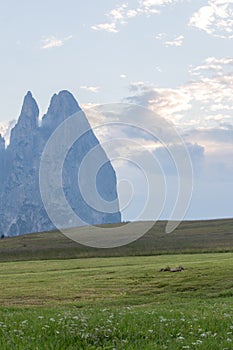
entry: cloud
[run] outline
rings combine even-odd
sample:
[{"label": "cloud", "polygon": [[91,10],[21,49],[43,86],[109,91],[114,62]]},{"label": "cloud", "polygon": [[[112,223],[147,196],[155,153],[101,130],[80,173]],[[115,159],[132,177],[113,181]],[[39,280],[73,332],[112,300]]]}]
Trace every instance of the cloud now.
[{"label": "cloud", "polygon": [[98,31],[106,31],[112,33],[116,33],[120,32],[118,27],[127,23],[126,20],[128,18],[132,18],[136,16],[137,15],[137,11],[136,10],[136,15],[134,10],[129,10],[128,8],[128,4],[122,4],[121,6],[115,7],[117,8],[111,10],[107,15],[108,19],[109,17],[109,22],[99,24],[91,26],[91,29]]},{"label": "cloud", "polygon": [[51,35],[47,37],[43,37],[41,40],[41,44],[40,48],[43,49],[49,49],[57,47],[60,47],[64,45],[66,41],[72,39],[72,35],[69,36],[63,39],[60,39],[52,35]]},{"label": "cloud", "polygon": [[171,46],[175,47],[179,47],[183,45],[184,37],[183,35],[179,35],[175,37],[169,39],[166,33],[157,33],[159,34],[155,35],[155,39],[162,41],[165,47],[171,47]]},{"label": "cloud", "polygon": [[189,72],[193,75],[199,75],[205,76],[208,72],[212,74],[216,74],[220,75],[224,72],[226,72],[226,73],[230,70],[232,70],[233,64],[233,58],[228,57],[226,58],[221,58],[209,57],[204,60],[204,61],[202,65],[194,67],[190,66],[190,68]]},{"label": "cloud", "polygon": [[[176,200],[176,188],[179,175],[175,164],[184,164],[181,144],[170,134],[169,125],[163,123],[163,117],[170,117],[173,123],[175,115],[181,114],[185,117],[191,115],[195,121],[195,124],[190,123],[188,128],[183,128],[184,120],[178,120],[177,129],[182,136],[191,159],[194,173],[194,193],[191,210],[188,215],[192,218],[196,217],[227,216],[232,214],[232,183],[233,165],[232,161],[233,151],[233,124],[223,122],[225,115],[216,114],[216,126],[212,125],[210,120],[206,120],[207,124],[202,122],[203,115],[196,114],[195,97],[193,102],[191,85],[195,82],[190,82],[175,89],[168,89],[149,86],[139,81],[132,85],[131,96],[128,102],[136,101],[151,109],[119,104],[97,106],[92,110],[86,113],[88,119],[93,127],[103,124],[104,126],[93,130],[102,144],[109,157],[114,152],[114,159],[131,159],[126,170],[123,165],[114,163],[118,178],[128,179],[129,171],[132,176],[131,183],[135,183],[134,192],[137,204],[133,214],[135,213],[140,201],[138,197],[142,188],[145,193],[141,176],[137,179],[137,172],[132,164],[140,164],[143,159],[143,165],[147,165],[147,176],[151,176],[158,185],[161,176],[165,176],[167,193],[166,200],[166,210],[163,217],[170,217],[170,212]],[[137,128],[137,122],[143,119],[143,128]],[[169,142],[163,144],[159,142],[160,135]],[[152,154],[155,158],[155,162],[152,162],[148,154]],[[117,138],[122,138],[120,145],[116,146]],[[114,120],[121,122],[116,125],[110,123]],[[147,218],[154,218],[152,211]],[[103,142],[110,141],[109,147]],[[210,118],[210,110],[205,116]],[[114,139],[114,149],[111,143]],[[220,62],[225,62],[224,57]],[[154,165],[159,163],[160,167]]]},{"label": "cloud", "polygon": [[[130,86],[131,95],[126,101],[144,106],[154,111],[155,120],[157,115],[166,118],[174,123],[185,142],[192,161],[194,173],[194,189],[192,203],[187,217],[194,218],[232,216],[233,165],[232,161],[233,155],[233,69],[231,57],[207,57],[198,67],[192,67],[192,71],[201,73],[194,76],[195,79],[174,88],[165,88],[148,85],[142,82],[134,83]],[[155,149],[153,149],[167,175],[172,179],[169,191],[174,188],[175,170],[165,149]]]},{"label": "cloud", "polygon": [[[127,10],[128,6],[128,4],[124,4],[110,11],[109,16],[112,20],[116,21],[120,21],[120,22],[124,23],[125,17],[128,17],[129,11]],[[132,16],[132,12],[130,15]]]},{"label": "cloud", "polygon": [[139,0],[134,8],[129,8],[129,3],[123,3],[122,5],[118,6],[105,15],[110,21],[91,26],[91,29],[98,31],[106,31],[112,33],[118,33],[123,25],[127,25],[128,21],[142,15],[147,15],[160,14],[161,10],[161,7],[175,3],[186,1],[187,0]]},{"label": "cloud", "polygon": [[[208,140],[206,141],[211,142],[216,145],[219,144],[225,145],[228,148],[229,145],[233,144],[233,128],[229,126],[230,127],[206,128],[196,128],[189,131],[189,138],[192,138],[193,143],[194,142],[199,142],[203,143],[203,140]],[[217,149],[215,146],[215,150]]]},{"label": "cloud", "polygon": [[165,88],[149,86],[142,82],[132,83],[130,86],[130,91],[134,94],[126,99],[131,103],[135,103],[146,107],[154,111],[158,115],[164,118],[168,118],[174,122],[179,120],[184,113],[184,112],[190,110],[192,107],[190,103],[192,98],[181,88]]},{"label": "cloud", "polygon": [[173,46],[179,47],[183,45],[184,37],[185,36],[182,35],[178,36],[175,38],[169,41],[170,40],[166,41],[165,40],[165,45],[166,47]]},{"label": "cloud", "polygon": [[0,133],[2,137],[4,137],[6,144],[9,144],[9,142],[11,130],[14,126],[16,124],[16,120],[11,120],[11,121],[3,123],[0,123]]},{"label": "cloud", "polygon": [[228,57],[224,58],[209,57],[200,65],[191,69],[191,74],[196,73],[195,78],[180,86],[173,88],[159,87],[147,84],[143,82],[137,82],[130,85],[131,96],[127,97],[128,102],[139,104],[151,109],[157,114],[172,121],[178,126],[187,127],[187,128],[200,126],[207,127],[213,127],[225,124],[233,125],[233,59]]},{"label": "cloud", "polygon": [[140,8],[139,6],[139,11],[141,10],[143,12],[148,13],[152,13],[150,14],[156,13],[156,14],[160,13],[160,7],[163,6],[178,2],[183,0],[142,0],[140,2],[139,0]]},{"label": "cloud", "polygon": [[138,15],[138,11],[133,9],[132,10],[128,10],[126,14],[126,17],[129,18],[133,18],[137,16]]},{"label": "cloud", "polygon": [[121,73],[120,78],[124,79],[128,76],[126,74],[122,74]]},{"label": "cloud", "polygon": [[112,22],[113,23],[104,23],[92,26],[91,25],[91,29],[92,29],[96,31],[106,31],[112,33],[116,33],[120,31],[117,29],[116,28],[116,23]]},{"label": "cloud", "polygon": [[233,156],[233,129],[225,127],[226,128],[218,128],[200,128],[190,129],[184,136],[185,140],[189,140],[191,143],[200,145],[205,149],[204,156],[204,161],[201,168],[199,168],[199,178],[201,178],[205,181],[212,182],[232,182],[233,164],[231,160]]},{"label": "cloud", "polygon": [[189,21],[189,25],[198,29],[204,31],[208,34],[215,36],[215,37],[233,39],[233,0],[209,0],[207,6],[203,6],[196,12],[192,16]]},{"label": "cloud", "polygon": [[143,89],[146,85],[146,83],[142,81],[135,81],[137,82],[132,82],[129,87],[130,91],[137,91],[141,88]]},{"label": "cloud", "polygon": [[95,86],[80,86],[80,89],[82,89],[90,92],[97,93],[99,92],[100,88],[101,87]]},{"label": "cloud", "polygon": [[157,33],[159,34],[155,35],[155,39],[162,40],[165,38],[166,38],[167,34],[163,32],[164,33]]}]

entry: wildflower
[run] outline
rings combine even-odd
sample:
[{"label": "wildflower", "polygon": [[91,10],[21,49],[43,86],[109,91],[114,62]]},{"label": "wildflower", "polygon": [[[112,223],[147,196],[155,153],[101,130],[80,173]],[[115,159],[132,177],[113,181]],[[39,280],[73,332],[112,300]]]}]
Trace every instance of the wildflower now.
[{"label": "wildflower", "polygon": [[184,340],[184,337],[182,336],[177,337],[178,340]]}]

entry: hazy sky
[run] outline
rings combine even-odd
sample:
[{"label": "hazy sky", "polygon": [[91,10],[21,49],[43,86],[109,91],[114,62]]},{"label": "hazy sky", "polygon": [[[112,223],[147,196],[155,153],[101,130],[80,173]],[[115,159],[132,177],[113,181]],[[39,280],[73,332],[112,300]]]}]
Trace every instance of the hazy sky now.
[{"label": "hazy sky", "polygon": [[145,106],[159,115],[173,121],[189,145],[197,168],[193,198],[187,218],[233,216],[233,63],[233,0],[133,0],[123,1],[101,0],[34,1],[25,0],[17,1],[0,1],[0,35],[1,39],[0,92],[1,99],[0,110],[1,132],[6,132],[9,122],[18,118],[24,94],[30,89],[40,106],[41,116],[46,112],[51,95],[60,90],[67,89],[73,93],[81,105],[127,101]]}]

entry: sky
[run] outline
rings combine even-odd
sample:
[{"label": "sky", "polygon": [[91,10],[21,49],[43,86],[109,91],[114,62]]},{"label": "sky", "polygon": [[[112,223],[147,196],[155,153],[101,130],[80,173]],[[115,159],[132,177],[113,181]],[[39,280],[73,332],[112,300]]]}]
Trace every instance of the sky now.
[{"label": "sky", "polygon": [[[51,96],[58,91],[66,89],[72,92],[82,107],[92,106],[97,104],[128,103],[142,106],[152,111],[155,115],[170,121],[183,137],[192,161],[194,176],[193,193],[190,205],[184,218],[191,219],[202,218],[233,217],[233,42],[233,0],[133,0],[123,1],[101,0],[95,2],[90,0],[44,1],[12,0],[0,2],[0,36],[1,40],[0,91],[1,100],[0,109],[0,132],[8,136],[10,129],[19,115],[23,97],[29,89],[39,104],[41,118],[47,110]],[[165,172],[169,193],[173,193],[173,182],[177,178],[170,169],[170,165],[162,164],[165,168]],[[116,170],[119,177],[123,178],[127,175],[138,178],[129,166],[123,169],[116,163]],[[149,148],[159,157],[161,163],[166,163],[163,149],[157,150],[158,146]],[[124,219],[134,219],[136,210],[134,205],[123,214]],[[143,186],[136,191],[136,204],[143,200],[144,190]],[[168,218],[174,198],[165,207],[162,217]],[[108,138],[111,129],[96,135],[101,139]],[[95,120],[90,116],[90,123],[94,125],[98,122],[98,115]],[[108,116],[103,116],[101,121],[109,121]],[[146,126],[150,129],[150,122],[148,118]],[[143,137],[134,135],[138,140]]]}]

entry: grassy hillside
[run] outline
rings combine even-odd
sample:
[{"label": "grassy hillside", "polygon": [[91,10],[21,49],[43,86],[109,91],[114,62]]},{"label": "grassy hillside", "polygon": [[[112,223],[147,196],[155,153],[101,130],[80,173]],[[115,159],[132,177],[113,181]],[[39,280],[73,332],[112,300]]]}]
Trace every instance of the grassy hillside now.
[{"label": "grassy hillside", "polygon": [[[81,245],[69,239],[60,233],[55,231],[21,236],[11,238],[7,238],[0,240],[0,261],[32,260],[45,259],[60,259],[75,258],[94,257],[148,255],[163,254],[209,252],[224,252],[233,251],[233,219],[227,219],[223,220],[191,221],[184,221],[172,234],[164,234],[166,222],[161,221],[155,224],[153,228],[145,235],[135,242],[122,247],[111,249],[100,249],[90,248]],[[106,235],[108,234],[108,230],[109,224],[106,228]],[[82,230],[81,227],[76,230]]]}]

